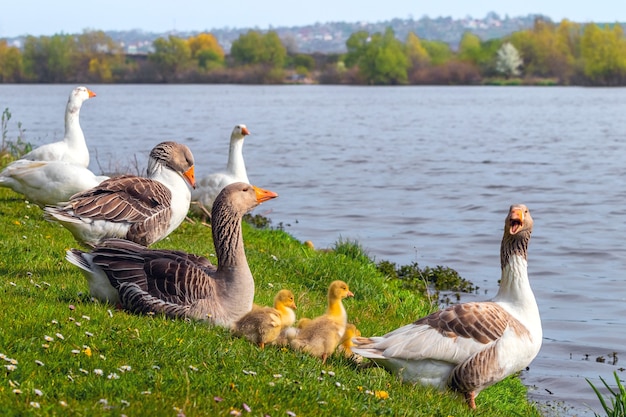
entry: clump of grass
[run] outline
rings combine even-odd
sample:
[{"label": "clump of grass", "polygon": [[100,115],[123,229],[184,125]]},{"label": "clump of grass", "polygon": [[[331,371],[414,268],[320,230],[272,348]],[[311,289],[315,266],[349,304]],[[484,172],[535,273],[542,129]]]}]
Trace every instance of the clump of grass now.
[{"label": "clump of grass", "polygon": [[[622,417],[626,416],[626,387],[622,384],[616,370],[614,376],[617,385],[616,390],[612,389],[602,377],[599,378],[609,392],[610,396],[607,397],[610,401],[610,405],[608,404],[606,399],[596,386],[588,379],[586,379],[589,384],[597,396],[602,406],[607,417]],[[594,412],[595,417],[600,417],[601,415]]]},{"label": "clump of grass", "polygon": [[[441,291],[457,293],[457,300],[460,299],[459,293],[470,293],[475,292],[479,289],[472,282],[460,276],[458,272],[451,268],[443,266],[429,267],[420,268],[417,262],[407,265],[398,266],[394,263],[387,261],[382,261],[377,264],[377,269],[383,274],[391,278],[398,279],[404,287],[425,295],[429,297],[433,296],[437,301]],[[435,291],[431,296],[431,290]],[[449,301],[444,303],[448,305]]]},{"label": "clump of grass", "polygon": [[3,164],[10,160],[19,158],[32,150],[32,146],[30,143],[23,141],[24,131],[20,122],[17,123],[18,129],[18,135],[15,141],[8,139],[8,125],[11,118],[11,114],[8,108],[5,108],[0,117],[0,133],[1,137],[0,150],[0,159]]}]

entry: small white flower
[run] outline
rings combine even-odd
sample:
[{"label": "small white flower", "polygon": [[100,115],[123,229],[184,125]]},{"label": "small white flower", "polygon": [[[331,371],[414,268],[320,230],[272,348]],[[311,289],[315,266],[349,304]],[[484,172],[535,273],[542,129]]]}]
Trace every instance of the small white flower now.
[{"label": "small white flower", "polygon": [[111,379],[110,380],[114,379],[118,379],[121,377],[118,374],[114,373],[110,373],[107,377],[107,379]]},{"label": "small white flower", "polygon": [[34,408],[40,409],[38,408],[40,408],[40,404],[37,402],[30,402],[30,405]]},{"label": "small white flower", "polygon": [[93,337],[93,333],[86,331],[85,334],[87,337]]},{"label": "small white flower", "polygon": [[189,365],[189,369],[193,371],[198,371],[198,368],[192,365]]},{"label": "small white flower", "polygon": [[33,391],[35,395],[39,396],[43,396],[43,392],[42,391],[38,389],[34,389],[34,391]]},{"label": "small white flower", "polygon": [[274,261],[278,261],[278,259],[275,255],[271,255],[271,257]]},{"label": "small white flower", "polygon": [[5,365],[5,368],[9,371],[13,371],[17,369],[18,368],[14,365]]},{"label": "small white flower", "polygon": [[126,372],[131,371],[132,367],[128,365],[124,365],[119,368],[119,370],[122,372]]},{"label": "small white flower", "polygon": [[143,391],[139,393],[142,395],[151,395],[151,391]]},{"label": "small white flower", "polygon": [[11,380],[7,381],[9,382],[10,387],[14,388],[20,386],[19,382]]},{"label": "small white flower", "polygon": [[156,370],[160,370],[161,369],[160,366],[156,365],[154,365],[153,364],[152,369]]},{"label": "small white flower", "polygon": [[282,378],[282,374],[274,374],[273,377],[276,378]]},{"label": "small white flower", "polygon": [[88,321],[90,320],[90,316],[84,315],[82,315],[82,317],[83,319]]},{"label": "small white flower", "polygon": [[59,405],[63,407],[67,407],[68,403],[62,400],[60,402],[59,400]]},{"label": "small white flower", "polygon": [[113,317],[113,313],[109,308],[107,311],[108,315],[112,318]]},{"label": "small white flower", "polygon": [[103,405],[107,405],[108,404],[108,400],[104,399],[100,399],[98,402]]},{"label": "small white flower", "polygon": [[10,281],[10,285],[13,286],[17,286],[15,282]]},{"label": "small white flower", "polygon": [[43,362],[39,360],[35,360],[35,363],[39,366],[44,366],[44,363]]},{"label": "small white flower", "polygon": [[81,322],[75,322],[75,325],[79,327],[82,325]]},{"label": "small white flower", "polygon": [[47,344],[42,344],[42,348],[47,349],[49,348],[49,345]]},{"label": "small white flower", "polygon": [[56,333],[56,337],[62,340],[64,340],[64,336],[60,333]]},{"label": "small white flower", "polygon": [[243,370],[243,373],[246,375],[250,375],[254,376],[258,374],[255,371]]},{"label": "small white flower", "polygon": [[336,376],[335,375],[335,372],[333,371],[328,371],[328,375],[332,377]]},{"label": "small white flower", "polygon": [[94,368],[93,373],[99,376],[102,376],[103,374],[103,370],[101,369],[95,369]]},{"label": "small white flower", "polygon": [[89,371],[82,368],[79,368],[79,371],[83,373],[88,375],[89,373]]},{"label": "small white flower", "polygon": [[10,364],[15,365],[19,364],[17,363],[19,362],[15,359],[8,359],[8,362],[10,362]]},{"label": "small white flower", "polygon": [[339,382],[335,382],[335,384],[337,387],[341,387],[341,383]]},{"label": "small white flower", "polygon": [[67,375],[68,380],[72,382],[74,381],[74,379],[71,375]]},{"label": "small white flower", "polygon": [[105,360],[106,360],[106,359],[105,355],[101,354],[99,355],[100,359]]},{"label": "small white flower", "polygon": [[56,325],[57,323],[58,325],[58,321],[55,319],[54,318],[51,322],[51,323]]},{"label": "small white flower", "polygon": [[130,402],[126,400],[120,400],[120,402],[123,406],[127,407],[130,406]]},{"label": "small white flower", "polygon": [[13,389],[13,391],[12,392],[17,395],[19,395],[23,392],[19,389]]},{"label": "small white flower", "polygon": [[71,350],[71,353],[74,354],[79,354],[80,352],[80,350],[76,349]]}]

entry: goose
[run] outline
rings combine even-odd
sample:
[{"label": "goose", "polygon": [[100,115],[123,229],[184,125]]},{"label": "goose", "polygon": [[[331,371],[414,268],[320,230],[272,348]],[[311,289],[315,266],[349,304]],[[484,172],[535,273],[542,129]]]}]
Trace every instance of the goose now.
[{"label": "goose", "polygon": [[86,144],[84,135],[79,122],[79,115],[83,102],[97,95],[94,92],[83,86],[78,86],[70,93],[65,112],[65,132],[63,140],[43,145],[38,147],[21,157],[20,159],[31,160],[42,160],[46,161],[59,160],[71,162],[86,168],[89,164],[89,152]]},{"label": "goose", "polygon": [[542,329],[539,311],[527,274],[527,250],[533,226],[533,220],[527,207],[521,204],[511,206],[505,220],[504,232],[501,244],[501,280],[497,295],[490,301],[460,303],[436,312],[395,330],[381,337],[355,338],[353,352],[370,359],[397,375],[406,382],[437,386],[441,389],[448,387],[463,394],[469,407],[476,409],[475,398],[481,390],[528,366],[538,353],[542,343]]},{"label": "goose", "polygon": [[[234,128],[231,134],[227,165],[226,170],[211,174],[199,180],[197,188],[192,192],[192,199],[196,204],[193,206],[200,206],[199,210],[210,213],[214,200],[222,189],[229,184],[236,182],[240,182],[249,183],[243,156],[243,150],[244,138],[250,134],[245,124],[238,124]],[[194,207],[194,211],[197,211]]]},{"label": "goose", "polygon": [[208,321],[213,324],[229,328],[241,317],[252,309],[254,294],[254,280],[246,259],[241,226],[242,216],[261,203],[278,196],[276,193],[243,183],[236,183],[228,186],[218,196],[212,210],[213,221],[212,232],[218,263],[217,268],[203,257],[175,250],[151,249],[123,239],[109,239],[89,253],[76,249],[69,249],[66,254],[66,259],[83,270],[88,282],[91,295],[100,301],[109,302],[135,313],[161,313],[174,318],[189,318]]},{"label": "goose", "polygon": [[189,209],[190,199],[190,191],[187,185],[195,187],[193,155],[187,146],[174,142],[162,142],[153,148],[149,157],[147,172],[147,178],[131,175],[126,175],[109,179],[90,189],[72,196],[69,201],[53,206],[44,206],[44,216],[47,220],[59,222],[74,235],[76,240],[92,248],[109,238],[122,238],[147,246],[166,237],[182,223]]},{"label": "goose", "polygon": [[0,174],[0,187],[6,187],[25,196],[27,200],[33,202],[42,207],[46,205],[54,205],[68,200],[72,195],[93,188],[110,177],[106,176],[97,176],[87,168],[67,161],[34,161],[19,159],[9,164]]},{"label": "goose", "polygon": [[296,307],[293,292],[284,289],[279,291],[275,298],[273,307],[258,307],[246,314],[237,321],[234,326],[233,331],[236,336],[244,337],[251,342],[258,345],[262,350],[266,344],[273,343],[279,337],[282,330],[295,322],[296,318],[294,310]]},{"label": "goose", "polygon": [[348,284],[340,280],[332,282],[329,287],[327,298],[328,298],[328,306],[324,315],[317,317],[306,322],[290,342],[291,347],[322,359],[322,363],[325,363],[327,357],[334,352],[341,340],[345,332],[347,323],[347,314],[342,302],[343,299],[354,295],[349,289]]}]

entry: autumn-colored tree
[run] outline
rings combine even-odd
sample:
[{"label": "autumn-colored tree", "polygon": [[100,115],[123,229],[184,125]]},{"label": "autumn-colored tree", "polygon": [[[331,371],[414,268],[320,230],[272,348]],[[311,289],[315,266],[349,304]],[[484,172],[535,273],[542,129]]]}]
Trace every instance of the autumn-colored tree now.
[{"label": "autumn-colored tree", "polygon": [[183,70],[187,69],[191,61],[191,50],[187,41],[179,37],[170,35],[167,39],[160,37],[153,42],[154,52],[148,55],[149,60],[155,64],[159,73],[164,81],[170,81],[179,76]]},{"label": "autumn-colored tree", "polygon": [[77,37],[74,60],[75,67],[81,71],[81,79],[87,79],[93,82],[113,82],[113,71],[123,65],[124,61],[123,51],[120,45],[102,31],[86,31]]},{"label": "autumn-colored tree", "polygon": [[23,70],[22,55],[17,47],[9,47],[5,40],[0,40],[0,82],[12,83],[21,81],[23,77]]},{"label": "autumn-colored tree", "polygon": [[194,37],[190,37],[187,41],[191,52],[192,59],[196,60],[199,68],[206,70],[222,66],[224,62],[225,53],[214,35],[207,33],[201,33]]},{"label": "autumn-colored tree", "polygon": [[584,65],[584,73],[588,78],[590,82],[596,85],[623,85],[626,81],[626,43],[623,30],[620,25],[615,25],[611,28],[607,26],[601,28],[594,24],[590,24],[585,26],[581,41],[581,55]]},{"label": "autumn-colored tree", "polygon": [[405,45],[407,58],[409,59],[410,65],[413,68],[419,68],[430,64],[430,57],[427,51],[422,44],[419,38],[414,32],[410,32],[407,37]]},{"label": "autumn-colored tree", "polygon": [[430,56],[432,65],[439,65],[444,63],[448,61],[453,58],[453,53],[448,44],[444,42],[440,41],[423,40],[422,44]]}]

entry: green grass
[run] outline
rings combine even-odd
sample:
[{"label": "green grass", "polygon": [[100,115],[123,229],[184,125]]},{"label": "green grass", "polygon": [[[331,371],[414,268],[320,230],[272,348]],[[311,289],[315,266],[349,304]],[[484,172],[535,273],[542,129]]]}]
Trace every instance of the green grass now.
[{"label": "green grass", "polygon": [[[82,416],[102,415],[109,416],[225,416],[229,415],[272,416],[496,416],[539,416],[537,409],[526,401],[526,390],[517,377],[512,377],[482,392],[477,400],[478,410],[470,411],[458,394],[402,384],[380,368],[361,369],[347,359],[335,355],[324,365],[317,359],[287,349],[271,347],[262,350],[222,329],[195,322],[170,320],[161,316],[136,316],[90,300],[82,272],[64,260],[65,249],[78,246],[68,231],[42,219],[42,210],[11,191],[0,188],[0,293],[1,301],[0,364],[0,401],[3,416],[45,415]],[[270,305],[277,290],[288,287],[296,296],[298,317],[311,317],[324,312],[328,284],[337,278],[346,281],[356,296],[344,301],[350,320],[366,335],[382,334],[431,311],[432,307],[423,296],[401,285],[400,280],[385,278],[361,251],[344,249],[328,253],[311,249],[281,230],[258,230],[244,223],[244,237],[248,259],[256,281],[255,303]],[[178,249],[215,258],[209,228],[199,223],[185,223],[157,247]],[[279,199],[265,204],[281,204]]]},{"label": "green grass", "polygon": [[[604,396],[597,387],[593,385],[589,379],[586,379],[588,383],[596,394],[607,417],[622,417],[626,416],[626,388],[621,381],[616,370],[613,374],[616,381],[616,385],[615,389],[610,387],[608,383],[601,377],[599,378],[608,391],[606,398]],[[602,415],[594,412],[595,416],[599,417]]]}]

